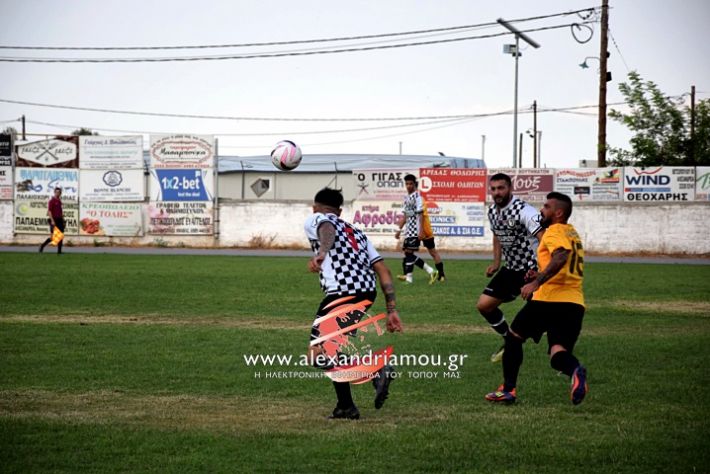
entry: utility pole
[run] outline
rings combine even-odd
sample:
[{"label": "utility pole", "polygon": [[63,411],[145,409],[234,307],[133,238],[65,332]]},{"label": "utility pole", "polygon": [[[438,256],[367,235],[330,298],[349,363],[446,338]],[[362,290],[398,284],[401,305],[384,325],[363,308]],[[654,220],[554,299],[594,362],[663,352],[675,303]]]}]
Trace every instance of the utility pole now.
[{"label": "utility pole", "polygon": [[22,127],[22,140],[24,141],[26,140],[26,136],[25,119],[25,115],[22,115],[21,119]]},{"label": "utility pole", "polygon": [[399,155],[402,155],[402,146],[403,142],[401,141],[399,141]]},{"label": "utility pole", "polygon": [[481,160],[485,161],[485,149],[486,135],[481,135]]},{"label": "utility pole", "polygon": [[515,80],[514,103],[514,125],[513,134],[514,138],[513,145],[513,168],[516,168],[516,154],[518,134],[517,130],[518,120],[518,66],[519,58],[521,55],[519,47],[519,41],[521,38],[531,46],[536,49],[540,47],[538,43],[503,19],[501,17],[496,21],[515,35],[515,45],[504,45],[504,53],[514,54],[515,60]]},{"label": "utility pole", "polygon": [[690,110],[691,114],[690,127],[690,161],[692,165],[695,165],[695,102],[695,85],[691,85],[691,106]]},{"label": "utility pole", "polygon": [[538,153],[537,152],[537,104],[535,99],[532,106],[533,110],[533,139],[534,143],[533,150],[533,168],[537,168]]},{"label": "utility pole", "polygon": [[597,159],[599,167],[606,167],[606,126],[607,104],[606,100],[607,92],[607,69],[608,47],[608,31],[609,11],[608,0],[603,0],[602,5],[600,50],[599,91],[598,122],[598,152]]},{"label": "utility pole", "polygon": [[518,160],[518,168],[522,168],[522,160],[523,140],[523,133],[519,133],[519,141],[518,145],[519,149]]}]

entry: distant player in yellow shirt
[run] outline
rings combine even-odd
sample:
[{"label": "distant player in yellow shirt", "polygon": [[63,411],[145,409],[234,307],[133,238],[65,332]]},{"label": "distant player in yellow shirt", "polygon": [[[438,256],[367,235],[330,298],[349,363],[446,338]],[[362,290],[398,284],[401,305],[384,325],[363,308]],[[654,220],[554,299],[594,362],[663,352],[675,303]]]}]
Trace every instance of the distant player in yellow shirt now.
[{"label": "distant player in yellow shirt", "polygon": [[517,397],[516,389],[518,373],[523,360],[523,343],[530,337],[538,344],[543,334],[547,332],[548,348],[551,367],[572,378],[570,396],[573,404],[580,404],[587,393],[586,370],[571,352],[580,334],[585,309],[582,285],[583,281],[584,252],[581,240],[573,226],[567,223],[572,211],[572,200],[562,193],[554,192],[548,194],[541,212],[541,225],[546,229],[538,248],[538,272],[531,270],[526,277],[527,284],[521,288],[521,296],[528,301],[515,318],[505,339],[505,349],[503,357],[503,369],[504,383],[497,390],[486,395],[486,399],[493,402],[514,403]]}]

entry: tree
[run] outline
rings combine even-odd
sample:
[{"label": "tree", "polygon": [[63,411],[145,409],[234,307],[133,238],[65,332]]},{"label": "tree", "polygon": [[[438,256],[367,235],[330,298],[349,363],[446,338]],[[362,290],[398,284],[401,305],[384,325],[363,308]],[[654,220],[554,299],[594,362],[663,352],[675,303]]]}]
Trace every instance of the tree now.
[{"label": "tree", "polygon": [[15,128],[11,126],[7,126],[1,133],[3,134],[10,135],[13,137],[13,141],[17,140],[18,134],[19,133]]},{"label": "tree", "polygon": [[80,136],[93,135],[99,135],[98,132],[94,132],[90,129],[88,128],[82,127],[76,130],[75,130],[70,134]]},{"label": "tree", "polygon": [[621,166],[631,165],[644,166],[655,166],[710,165],[710,100],[700,101],[696,106],[695,134],[692,141],[690,134],[690,122],[691,114],[690,107],[683,105],[684,97],[672,97],[664,95],[655,83],[643,80],[638,72],[633,71],[628,74],[628,81],[618,86],[630,109],[629,113],[625,113],[612,109],[609,115],[612,119],[624,124],[636,134],[630,140],[631,150],[613,147],[608,147],[611,158],[610,164]]}]

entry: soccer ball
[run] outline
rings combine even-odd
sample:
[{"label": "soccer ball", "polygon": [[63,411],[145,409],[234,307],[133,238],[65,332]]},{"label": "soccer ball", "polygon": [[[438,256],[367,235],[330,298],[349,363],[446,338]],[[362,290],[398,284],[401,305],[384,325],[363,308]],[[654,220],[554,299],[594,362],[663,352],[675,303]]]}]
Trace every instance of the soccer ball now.
[{"label": "soccer ball", "polygon": [[272,162],[275,167],[283,171],[290,171],[296,168],[300,163],[302,159],[302,153],[300,148],[293,142],[289,140],[284,140],[277,143],[271,154]]}]

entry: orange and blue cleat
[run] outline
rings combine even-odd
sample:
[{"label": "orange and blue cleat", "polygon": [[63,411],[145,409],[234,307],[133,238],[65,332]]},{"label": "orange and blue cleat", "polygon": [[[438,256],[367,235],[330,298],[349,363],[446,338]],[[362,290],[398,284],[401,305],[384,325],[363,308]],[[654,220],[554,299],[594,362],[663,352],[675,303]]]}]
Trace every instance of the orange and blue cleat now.
[{"label": "orange and blue cleat", "polygon": [[505,390],[503,385],[500,385],[496,391],[486,394],[485,399],[491,402],[502,403],[507,404],[511,404],[515,403],[517,397],[515,388],[509,391]]},{"label": "orange and blue cleat", "polygon": [[572,376],[570,395],[573,404],[576,405],[580,404],[584,399],[589,390],[588,385],[586,380],[587,376],[586,372],[586,368],[580,365],[575,370]]}]

